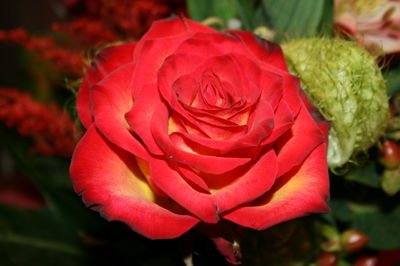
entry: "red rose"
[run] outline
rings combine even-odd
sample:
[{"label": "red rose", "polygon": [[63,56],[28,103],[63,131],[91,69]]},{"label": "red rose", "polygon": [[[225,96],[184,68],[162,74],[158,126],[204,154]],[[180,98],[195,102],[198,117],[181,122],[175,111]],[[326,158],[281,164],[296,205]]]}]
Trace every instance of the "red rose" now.
[{"label": "red rose", "polygon": [[150,238],[171,238],[180,236],[199,222],[216,223],[222,218],[246,227],[263,229],[284,221],[316,212],[325,212],[329,186],[326,159],[327,124],[316,117],[301,90],[298,79],[289,74],[280,47],[258,38],[250,32],[233,31],[222,33],[187,19],[174,19],[157,21],[139,42],[111,47],[102,51],[94,60],[85,77],[79,92],[77,107],[81,121],[88,130],[76,148],[72,161],[71,174],[76,191],[82,195],[85,203],[109,219],[123,221],[135,231]]}]

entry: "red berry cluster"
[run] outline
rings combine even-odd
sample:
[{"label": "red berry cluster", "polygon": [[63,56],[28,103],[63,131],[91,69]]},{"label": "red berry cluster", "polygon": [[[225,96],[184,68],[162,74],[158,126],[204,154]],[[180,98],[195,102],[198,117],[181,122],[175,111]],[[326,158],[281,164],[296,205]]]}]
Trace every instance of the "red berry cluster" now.
[{"label": "red berry cluster", "polygon": [[381,186],[384,192],[389,195],[392,196],[400,191],[400,146],[395,142],[397,141],[386,139],[388,140],[384,140],[380,147],[379,153],[379,159],[380,163],[384,166],[384,168],[381,180]]},{"label": "red berry cluster", "polygon": [[[353,229],[350,229],[343,232],[339,235],[335,236],[336,241],[337,241],[336,245],[323,245],[326,251],[322,252],[317,259],[316,266],[334,266],[339,265],[339,258],[344,258],[349,255],[355,253],[355,258],[354,265],[361,266],[376,266],[378,262],[376,257],[372,256],[365,256],[361,253],[357,253],[363,250],[366,246],[368,242],[368,236],[361,232]],[[332,250],[327,250],[326,248],[331,249]]]},{"label": "red berry cluster", "polygon": [[67,113],[55,104],[51,104],[45,105],[36,101],[31,98],[30,94],[10,88],[0,88],[0,121],[4,123],[7,127],[16,129],[20,135],[33,139],[33,145],[31,152],[47,155],[56,155],[64,157],[70,157],[75,145],[75,129],[74,122]]}]

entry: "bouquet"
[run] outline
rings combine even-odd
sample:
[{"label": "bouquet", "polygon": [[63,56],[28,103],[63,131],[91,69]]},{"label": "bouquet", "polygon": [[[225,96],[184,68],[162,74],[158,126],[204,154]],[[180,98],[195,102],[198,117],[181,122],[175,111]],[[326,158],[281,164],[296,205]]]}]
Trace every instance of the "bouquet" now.
[{"label": "bouquet", "polygon": [[398,35],[400,1],[263,0],[179,1],[67,0],[52,7],[65,19],[52,23],[49,32],[36,35],[21,27],[0,30],[0,40],[9,47],[18,46],[22,69],[27,73],[16,85],[0,88],[0,122],[2,138],[0,202],[0,262],[4,265],[93,265],[342,265],[395,265],[400,262],[400,197],[400,131]]}]

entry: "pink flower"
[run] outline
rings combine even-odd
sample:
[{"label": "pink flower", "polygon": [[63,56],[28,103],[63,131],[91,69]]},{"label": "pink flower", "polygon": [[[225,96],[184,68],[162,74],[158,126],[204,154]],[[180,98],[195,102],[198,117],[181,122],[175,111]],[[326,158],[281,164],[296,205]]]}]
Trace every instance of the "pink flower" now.
[{"label": "pink flower", "polygon": [[400,0],[335,0],[335,23],[350,34],[356,37],[360,44],[371,51],[382,50],[388,54],[400,51]]}]

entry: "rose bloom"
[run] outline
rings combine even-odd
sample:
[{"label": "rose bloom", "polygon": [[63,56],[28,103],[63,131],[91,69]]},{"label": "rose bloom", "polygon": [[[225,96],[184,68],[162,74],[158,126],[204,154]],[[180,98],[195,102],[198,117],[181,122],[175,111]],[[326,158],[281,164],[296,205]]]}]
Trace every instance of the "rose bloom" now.
[{"label": "rose bloom", "polygon": [[139,41],[106,48],[95,58],[84,79],[77,100],[77,109],[81,120],[87,130],[74,152],[70,171],[76,192],[81,194],[86,205],[102,214],[105,218],[124,222],[137,232],[149,238],[157,239],[178,237],[199,223],[216,223],[224,219],[242,226],[261,230],[287,220],[313,213],[326,212],[329,186],[326,153],[328,125],[309,104],[299,85],[299,79],[289,74],[280,46],[258,38],[250,32],[231,31],[223,33],[187,19],[175,18],[155,22],[147,33]]},{"label": "rose bloom", "polygon": [[360,43],[362,45],[371,51],[380,50],[387,54],[400,51],[400,0],[335,0],[335,21],[336,25],[355,37]]}]

